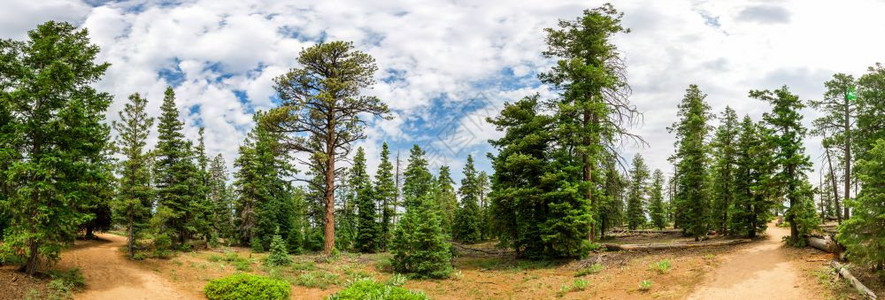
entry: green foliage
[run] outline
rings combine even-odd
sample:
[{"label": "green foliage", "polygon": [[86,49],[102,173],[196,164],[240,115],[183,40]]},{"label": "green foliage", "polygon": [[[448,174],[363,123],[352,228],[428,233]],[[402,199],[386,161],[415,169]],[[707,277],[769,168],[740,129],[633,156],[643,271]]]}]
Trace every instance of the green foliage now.
[{"label": "green foliage", "polygon": [[649,280],[642,280],[639,284],[639,290],[643,291],[647,291],[651,289],[653,285],[653,281]]},{"label": "green foliage", "polygon": [[288,254],[288,248],[285,241],[278,235],[274,235],[271,243],[270,252],[263,263],[267,266],[287,266],[292,264],[292,258]]},{"label": "green foliage", "polygon": [[604,182],[602,188],[602,195],[598,202],[600,206],[598,220],[599,228],[599,232],[603,234],[612,227],[619,226],[623,223],[625,206],[624,199],[626,195],[625,191],[628,185],[628,180],[619,171],[614,156],[604,161]]},{"label": "green foliage", "polygon": [[684,233],[697,239],[707,235],[708,230],[710,198],[709,191],[708,172],[709,160],[707,155],[708,151],[708,146],[705,140],[708,130],[707,120],[711,117],[709,113],[709,107],[705,102],[706,95],[701,92],[697,85],[690,85],[682,101],[679,105],[678,120],[668,130],[676,135],[676,153],[670,157],[670,161],[674,163],[676,168],[675,177],[676,191],[671,203],[675,206],[674,221],[678,227],[682,228]]},{"label": "green foliage", "polygon": [[480,241],[481,237],[481,231],[480,224],[482,220],[481,212],[477,202],[479,198],[480,191],[478,186],[477,173],[474,167],[474,162],[472,156],[468,154],[467,163],[464,168],[464,177],[461,182],[461,186],[459,192],[461,195],[461,205],[455,215],[453,231],[453,237],[457,240],[464,243],[475,243]]},{"label": "green foliage", "polygon": [[869,68],[867,73],[861,76],[858,80],[857,93],[858,95],[856,113],[857,114],[856,121],[857,126],[856,131],[853,135],[855,139],[854,145],[857,149],[858,159],[867,159],[871,152],[870,152],[876,145],[879,139],[885,139],[885,122],[885,118],[881,118],[885,113],[885,67],[880,62]]},{"label": "green foliage", "polygon": [[720,124],[715,131],[712,143],[713,162],[711,175],[712,197],[710,216],[710,226],[723,234],[727,233],[736,191],[736,184],[737,152],[736,145],[740,128],[735,111],[727,106],[720,119]]},{"label": "green foliage", "polygon": [[218,154],[211,162],[208,172],[208,178],[209,200],[211,208],[210,221],[212,233],[212,237],[216,239],[220,238],[224,240],[226,245],[230,245],[235,239],[235,231],[232,207],[233,203],[233,194],[231,188],[227,186],[228,174],[225,161],[222,155]]},{"label": "green foliage", "polygon": [[383,300],[421,300],[430,298],[420,292],[413,292],[400,287],[387,285],[370,280],[358,280],[339,292],[328,297],[327,300],[360,300],[364,299]]},{"label": "green foliage", "polygon": [[579,277],[599,273],[604,270],[604,266],[598,263],[595,263],[586,268],[580,270],[576,273],[575,277]]},{"label": "green foliage", "polygon": [[218,279],[211,280],[204,289],[205,296],[211,300],[243,300],[252,299],[256,300],[289,299],[290,295],[290,287],[288,283],[283,281],[250,274],[239,273]]},{"label": "green foliage", "polygon": [[120,177],[116,197],[111,203],[118,223],[125,224],[130,236],[127,245],[130,258],[135,256],[135,242],[140,236],[140,231],[147,227],[150,218],[154,192],[152,186],[146,144],[154,119],[147,117],[146,108],[147,100],[136,94],[129,96],[130,103],[126,103],[123,111],[119,112],[120,122],[113,122],[113,128],[118,131],[117,146],[118,152],[126,158],[120,163],[119,170]]},{"label": "green foliage", "polygon": [[652,225],[662,230],[667,226],[667,213],[665,204],[663,198],[664,198],[663,193],[664,176],[662,170],[656,169],[653,174],[652,179],[652,185],[650,193],[649,208],[649,214],[651,218]]},{"label": "green foliage", "polygon": [[737,155],[735,162],[734,179],[734,201],[730,211],[729,226],[729,234],[753,237],[767,229],[767,223],[772,214],[772,208],[776,205],[775,200],[777,192],[773,177],[777,167],[774,160],[775,150],[770,144],[771,139],[767,138],[771,131],[755,123],[746,115],[740,125],[740,133],[735,147]]},{"label": "green foliage", "polygon": [[651,268],[658,272],[659,274],[663,274],[668,272],[670,270],[671,266],[671,262],[668,258],[664,260],[658,261],[652,264]]},{"label": "green foliage", "polygon": [[319,270],[314,271],[303,273],[298,276],[293,280],[293,284],[310,288],[316,288],[325,289],[333,285],[337,285],[339,282],[339,276],[335,274]]},{"label": "green foliage", "polygon": [[105,113],[112,100],[111,95],[96,91],[92,86],[101,79],[110,64],[94,62],[100,48],[90,43],[86,29],[78,30],[69,23],[49,21],[28,32],[28,39],[24,41],[0,40],[0,141],[0,199],[3,203],[0,214],[6,217],[5,234],[0,251],[7,256],[19,256],[24,263],[23,271],[35,275],[39,266],[55,263],[63,246],[72,243],[81,225],[96,226],[95,221],[107,219],[109,194],[113,179],[106,154],[109,150],[109,127],[105,123]]},{"label": "green foliage", "polygon": [[640,154],[636,154],[632,163],[633,167],[630,173],[630,188],[627,200],[627,220],[629,229],[634,230],[646,223],[646,212],[644,208],[646,195],[648,190],[647,183],[649,175],[649,170]]},{"label": "green foliage", "polygon": [[158,258],[166,258],[170,257],[171,253],[171,249],[172,243],[171,239],[169,235],[164,233],[154,235],[153,245],[154,247],[154,256]]},{"label": "green foliage", "polygon": [[785,216],[791,227],[790,244],[797,245],[804,243],[804,237],[801,233],[807,233],[816,225],[809,214],[814,215],[814,210],[810,203],[812,199],[805,172],[810,169],[811,163],[808,156],[804,154],[803,139],[807,131],[802,122],[802,116],[799,111],[805,107],[797,95],[790,93],[787,85],[777,90],[751,91],[750,97],[772,103],[772,111],[763,115],[763,121],[773,130],[774,134],[765,134],[769,144],[775,150],[774,163],[777,167],[778,171],[773,174],[772,183],[779,191],[779,196],[783,196],[789,203],[789,209],[785,212]]},{"label": "green foliage", "polygon": [[396,200],[397,191],[393,171],[393,166],[390,160],[390,151],[386,142],[382,144],[381,159],[375,178],[375,198],[379,201],[378,205],[381,211],[381,216],[379,245],[379,249],[386,250],[392,239],[393,231],[393,220],[395,213],[393,205]]},{"label": "green foliage", "polygon": [[351,174],[350,188],[354,189],[355,193],[354,197],[358,211],[357,220],[357,234],[355,242],[355,249],[364,253],[373,253],[378,251],[383,238],[380,225],[377,221],[377,213],[374,190],[371,183],[371,179],[366,169],[366,161],[365,154],[361,146],[359,147],[355,156],[353,167]]},{"label": "green foliage", "polygon": [[78,268],[74,268],[67,271],[59,271],[55,270],[48,272],[51,279],[60,281],[63,285],[68,287],[72,290],[80,290],[86,287],[85,279],[80,269]]},{"label": "green foliage", "polygon": [[848,202],[854,214],[840,226],[837,238],[841,244],[845,245],[852,263],[873,267],[881,268],[885,261],[885,228],[881,225],[885,216],[885,175],[885,139],[879,139],[873,148],[866,154],[864,159],[858,161],[856,170],[863,185],[861,191],[856,200]]},{"label": "green foliage", "polygon": [[[444,224],[443,229],[445,233],[451,235],[456,238],[454,230],[459,228],[459,223],[456,223],[456,216],[459,210],[457,196],[453,186],[454,182],[451,176],[451,172],[449,167],[444,165],[440,167],[435,188],[435,199],[438,204],[441,214],[442,224]],[[464,222],[466,220],[460,220],[460,222]]]}]

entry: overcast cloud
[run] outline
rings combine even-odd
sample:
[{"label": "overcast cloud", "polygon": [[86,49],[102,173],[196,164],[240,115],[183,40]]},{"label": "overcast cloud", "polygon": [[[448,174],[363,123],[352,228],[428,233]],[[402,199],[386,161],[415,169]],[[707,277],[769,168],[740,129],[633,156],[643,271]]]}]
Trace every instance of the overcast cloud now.
[{"label": "overcast cloud", "polygon": [[[116,96],[107,118],[114,120],[128,95],[139,91],[151,101],[149,112],[157,116],[164,87],[174,86],[189,138],[196,139],[199,126],[205,126],[208,152],[223,154],[231,165],[240,142],[253,125],[251,114],[275,106],[272,79],[294,66],[299,51],[320,41],[343,40],[354,41],[358,49],[374,56],[379,67],[376,86],[368,92],[386,101],[394,111],[395,119],[371,122],[367,139],[358,144],[366,148],[372,173],[375,169],[383,140],[405,155],[413,142],[432,149],[434,160],[452,165],[457,181],[467,153],[477,156],[481,169],[490,169],[485,153],[493,150],[484,142],[499,135],[482,119],[506,102],[537,92],[549,98],[553,94],[535,78],[552,64],[539,54],[544,48],[542,28],[554,26],[559,18],[574,19],[585,9],[601,5],[600,1],[333,1],[275,1],[247,0],[143,1],[6,0],[0,14],[0,38],[24,39],[28,30],[47,20],[64,20],[89,29],[92,40],[103,49],[98,59],[113,64],[98,87]],[[673,152],[673,137],[664,129],[675,120],[676,107],[689,83],[698,84],[717,115],[727,105],[758,120],[768,105],[748,98],[749,89],[774,89],[786,84],[804,99],[821,97],[824,81],[837,72],[859,75],[877,61],[885,61],[885,43],[877,36],[885,31],[884,1],[727,1],[615,1],[614,6],[625,13],[624,22],[633,32],[615,39],[628,63],[629,81],[634,91],[631,101],[644,113],[644,122],[633,129],[649,142],[648,148],[625,143],[623,154],[628,157],[639,151],[651,166],[669,173],[673,169],[665,159]],[[806,148],[815,163],[819,163],[819,138],[808,138]],[[805,121],[809,125],[815,114],[808,109]]]}]

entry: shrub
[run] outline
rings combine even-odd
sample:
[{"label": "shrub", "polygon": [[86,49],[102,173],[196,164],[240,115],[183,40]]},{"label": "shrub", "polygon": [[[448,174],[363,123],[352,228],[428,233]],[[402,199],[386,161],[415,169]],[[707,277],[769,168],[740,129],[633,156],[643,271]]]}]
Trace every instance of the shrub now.
[{"label": "shrub", "polygon": [[86,286],[85,279],[80,269],[78,268],[74,268],[67,271],[50,271],[49,276],[55,281],[59,281],[65,285],[73,289],[78,290],[82,289]]},{"label": "shrub", "polygon": [[386,281],[386,284],[390,286],[402,286],[406,283],[407,279],[407,277],[401,274],[396,273],[392,276]]},{"label": "shrub", "polygon": [[325,289],[332,285],[338,284],[339,280],[339,276],[335,274],[322,271],[314,271],[312,272],[304,273],[300,275],[293,280],[293,284],[310,288],[318,288]]},{"label": "shrub", "polygon": [[171,239],[168,234],[159,234],[154,237],[153,245],[154,243],[154,256],[158,258],[168,258],[171,254],[171,243],[172,245]]},{"label": "shrub", "polygon": [[404,289],[404,288],[381,284],[372,280],[360,280],[355,282],[343,290],[328,297],[327,300],[352,300],[373,299],[419,300],[430,299],[421,292],[415,292]]},{"label": "shrub", "polygon": [[274,235],[272,239],[270,253],[263,263],[267,266],[287,266],[292,264],[292,258],[288,255],[288,251],[286,243],[279,235]]},{"label": "shrub", "polygon": [[573,286],[573,290],[582,291],[587,288],[588,282],[589,281],[582,279],[575,279],[572,286]]},{"label": "shrub", "polygon": [[652,264],[652,268],[656,270],[659,274],[663,274],[669,271],[671,267],[671,263],[669,259],[665,259]]},{"label": "shrub", "polygon": [[650,280],[642,280],[639,285],[639,289],[642,291],[646,291],[650,290],[653,284],[654,283]]},{"label": "shrub", "polygon": [[222,278],[210,281],[206,286],[204,291],[208,299],[213,300],[235,300],[260,299],[264,300],[277,299],[289,299],[290,293],[290,287],[287,282],[255,275],[239,273]]}]

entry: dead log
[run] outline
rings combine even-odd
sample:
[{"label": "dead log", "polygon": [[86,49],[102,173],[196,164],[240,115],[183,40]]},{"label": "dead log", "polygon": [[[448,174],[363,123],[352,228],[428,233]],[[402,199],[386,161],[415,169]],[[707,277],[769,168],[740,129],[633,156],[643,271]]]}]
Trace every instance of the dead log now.
[{"label": "dead log", "polygon": [[861,283],[857,278],[852,275],[848,269],[848,264],[844,265],[840,263],[835,260],[831,260],[831,265],[838,273],[838,274],[844,278],[862,294],[866,296],[870,299],[876,300],[877,296],[874,292]]},{"label": "dead log", "polygon": [[637,244],[604,244],[606,248],[610,251],[648,250],[682,249],[687,248],[717,246],[740,244],[750,242],[750,239],[734,239],[732,240],[709,241],[703,242],[673,243],[659,243]]},{"label": "dead log", "polygon": [[806,239],[809,246],[813,247],[820,250],[830,253],[836,253],[838,250],[838,246],[835,241],[834,241],[827,236],[821,238],[813,236],[808,236]]}]

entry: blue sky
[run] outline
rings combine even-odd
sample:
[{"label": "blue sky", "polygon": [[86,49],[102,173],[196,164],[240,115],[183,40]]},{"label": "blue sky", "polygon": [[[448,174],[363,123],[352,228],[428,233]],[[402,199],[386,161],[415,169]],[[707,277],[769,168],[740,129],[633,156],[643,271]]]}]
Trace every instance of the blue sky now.
[{"label": "blue sky", "polygon": [[[556,96],[535,78],[552,64],[540,54],[544,47],[543,28],[554,26],[559,18],[574,19],[582,10],[600,5],[602,1],[342,1],[271,1],[251,0],[133,1],[9,0],[0,13],[0,38],[23,39],[26,31],[47,20],[64,20],[89,29],[92,41],[103,48],[99,59],[113,64],[97,87],[116,96],[107,118],[114,121],[127,96],[138,91],[151,101],[149,111],[156,115],[166,85],[175,87],[187,137],[196,138],[199,127],[206,126],[207,148],[212,153],[222,153],[231,165],[237,148],[252,125],[251,114],[274,106],[273,78],[296,66],[297,52],[323,40],[352,40],[358,49],[374,56],[378,64],[377,85],[364,93],[380,97],[391,106],[395,117],[391,120],[373,120],[367,129],[368,139],[357,144],[366,148],[371,172],[375,170],[381,143],[386,141],[405,158],[412,144],[419,144],[433,152],[432,161],[451,165],[458,181],[467,154],[474,154],[481,169],[490,169],[484,154],[492,150],[485,141],[500,135],[485,120],[506,103],[536,92],[547,98]],[[877,61],[885,61],[885,42],[874,37],[885,30],[885,20],[876,14],[885,10],[885,1],[840,1],[838,7],[830,1],[716,1],[674,0],[670,1],[613,1],[615,7],[625,12],[624,23],[633,33],[615,37],[628,65],[629,81],[633,88],[632,102],[645,114],[642,122],[632,129],[649,141],[647,148],[628,143],[621,149],[626,158],[640,152],[652,167],[672,171],[666,159],[673,151],[673,138],[665,129],[675,120],[676,106],[689,83],[699,84],[716,114],[728,105],[756,119],[769,107],[746,96],[749,89],[771,89],[787,84],[804,99],[821,98],[824,81],[837,72],[859,75]],[[819,139],[812,137],[806,141],[807,152],[817,164],[820,154]],[[805,122],[809,124],[817,115],[808,109]]]}]

